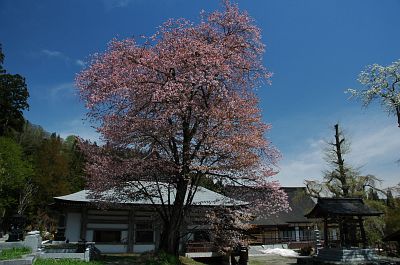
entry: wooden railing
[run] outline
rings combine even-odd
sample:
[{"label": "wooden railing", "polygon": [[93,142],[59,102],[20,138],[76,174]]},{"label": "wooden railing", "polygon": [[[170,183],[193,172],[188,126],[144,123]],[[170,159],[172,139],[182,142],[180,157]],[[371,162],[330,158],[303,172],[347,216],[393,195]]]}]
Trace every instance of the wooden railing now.
[{"label": "wooden railing", "polygon": [[252,234],[250,238],[249,239],[249,243],[252,244],[266,244],[264,245],[273,244],[284,244],[294,242],[314,242],[315,240],[313,236],[303,236],[299,238],[299,241],[296,241],[296,239],[292,237],[266,237],[265,235],[261,234]]},{"label": "wooden railing", "polygon": [[186,246],[186,253],[201,252],[212,252],[213,250],[213,243],[211,242],[188,242]]}]

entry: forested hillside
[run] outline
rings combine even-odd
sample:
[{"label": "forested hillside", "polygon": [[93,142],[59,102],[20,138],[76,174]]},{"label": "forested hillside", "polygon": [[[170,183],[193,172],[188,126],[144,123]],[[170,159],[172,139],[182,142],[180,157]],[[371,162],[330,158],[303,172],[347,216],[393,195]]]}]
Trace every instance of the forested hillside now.
[{"label": "forested hillside", "polygon": [[63,139],[55,133],[49,133],[39,126],[32,124],[24,118],[23,111],[29,108],[28,100],[29,94],[25,78],[18,74],[9,74],[3,67],[4,55],[0,47],[0,196],[0,230],[8,230],[11,216],[17,214],[26,216],[29,229],[54,230],[55,222],[51,207],[52,197],[67,194],[82,189],[84,185],[83,168],[84,160],[79,150],[77,138],[73,135]]},{"label": "forested hillside", "polygon": [[50,134],[38,125],[34,125],[26,121],[21,132],[14,131],[0,137],[0,192],[2,195],[0,198],[0,212],[3,231],[8,229],[10,216],[17,214],[25,215],[33,229],[48,230],[52,230],[54,225],[51,215],[52,210],[50,206],[53,200],[52,197],[66,194],[80,190],[84,187],[83,166],[84,161],[77,144],[77,139],[74,135],[63,139],[55,133]]}]

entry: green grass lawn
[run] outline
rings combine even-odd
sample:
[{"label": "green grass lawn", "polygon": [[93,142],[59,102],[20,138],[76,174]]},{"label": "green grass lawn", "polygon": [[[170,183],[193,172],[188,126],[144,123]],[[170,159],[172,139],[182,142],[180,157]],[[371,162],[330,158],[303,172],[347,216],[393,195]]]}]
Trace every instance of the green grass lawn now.
[{"label": "green grass lawn", "polygon": [[17,259],[22,257],[22,255],[29,254],[31,253],[31,249],[27,248],[14,248],[10,249],[5,249],[0,252],[0,260],[4,260]]},{"label": "green grass lawn", "polygon": [[37,265],[101,265],[105,264],[99,261],[94,261],[86,262],[82,260],[64,259],[37,259],[34,264]]},{"label": "green grass lawn", "polygon": [[283,265],[296,264],[297,260],[294,258],[283,257],[276,255],[272,255],[270,256],[265,256],[251,257],[250,256],[248,265]]},{"label": "green grass lawn", "polygon": [[[125,254],[121,255],[104,255],[99,260],[87,262],[81,260],[65,259],[37,259],[33,265],[174,265],[179,264],[178,261],[168,256],[148,254],[143,255],[137,254]],[[270,256],[266,257],[250,257],[249,261],[249,265],[280,265],[293,264],[296,260],[276,256]],[[29,248],[14,248],[12,249],[7,249],[0,252],[0,260],[15,259],[20,258],[24,255],[32,252]],[[181,265],[206,265],[210,263],[199,262],[187,257],[180,257],[179,260]]]},{"label": "green grass lawn", "polygon": [[[87,262],[79,260],[65,259],[37,259],[34,265],[140,265],[172,265],[179,264],[178,261],[170,258],[161,257],[148,254],[144,255],[133,254],[129,255],[123,254],[125,255],[106,255],[102,256],[99,260],[95,261]],[[180,257],[180,265],[206,265],[203,263],[197,262],[192,259],[184,257]]]},{"label": "green grass lawn", "polygon": [[[178,264],[173,262],[169,262],[164,259],[160,260],[158,256],[154,256],[150,254],[141,255],[137,254],[125,254],[123,255],[107,255],[103,256],[100,260],[96,261],[87,262],[78,260],[64,259],[57,260],[51,259],[37,259],[34,265],[140,265],[173,265]],[[282,265],[295,264],[297,259],[286,258],[278,256],[264,256],[260,257],[250,257],[249,261],[249,265]],[[207,261],[205,263],[196,261],[190,258],[180,257],[179,259],[182,265],[205,265],[212,264]],[[219,263],[212,263],[217,265]]]},{"label": "green grass lawn", "polygon": [[180,257],[180,262],[184,265],[205,265],[204,263],[198,262],[190,258],[184,257]]}]

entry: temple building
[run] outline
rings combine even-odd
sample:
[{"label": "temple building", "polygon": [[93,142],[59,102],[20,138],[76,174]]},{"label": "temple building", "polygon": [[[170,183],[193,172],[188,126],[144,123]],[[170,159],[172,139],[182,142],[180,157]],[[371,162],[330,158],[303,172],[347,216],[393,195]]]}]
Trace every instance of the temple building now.
[{"label": "temple building", "polygon": [[[55,200],[53,207],[59,211],[61,216],[58,228],[57,239],[72,242],[84,241],[95,242],[96,248],[105,253],[140,253],[155,250],[160,242],[160,235],[162,228],[162,223],[153,207],[162,204],[161,200],[153,199],[153,203],[150,199],[143,198],[135,200],[125,199],[120,199],[120,203],[114,203],[103,209],[99,209],[99,202],[92,199],[88,190],[84,190],[71,194],[54,198]],[[214,255],[210,242],[207,246],[202,245],[196,245],[196,241],[205,241],[202,236],[209,227],[205,221],[205,211],[210,207],[226,206],[227,207],[244,203],[227,197],[202,187],[199,187],[193,199],[193,210],[191,216],[187,218],[188,224],[181,233],[186,235],[182,241],[181,249],[186,253],[188,248],[192,253],[191,257],[205,257]],[[193,246],[188,246],[187,242],[191,242]],[[165,202],[169,198],[164,198]]]},{"label": "temple building", "polygon": [[322,220],[323,224],[324,244],[324,248],[319,251],[317,258],[324,262],[338,262],[344,264],[362,262],[372,262],[377,260],[376,253],[371,249],[367,249],[367,240],[362,219],[368,216],[378,216],[384,213],[375,210],[365,205],[361,198],[319,198],[317,203],[313,209],[306,215],[307,218],[318,219]]}]

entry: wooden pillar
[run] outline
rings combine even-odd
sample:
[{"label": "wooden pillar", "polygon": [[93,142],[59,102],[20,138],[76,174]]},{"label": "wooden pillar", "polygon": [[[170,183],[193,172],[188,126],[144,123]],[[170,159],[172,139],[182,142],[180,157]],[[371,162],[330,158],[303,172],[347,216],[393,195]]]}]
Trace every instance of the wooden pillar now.
[{"label": "wooden pillar", "polygon": [[324,218],[324,247],[327,248],[328,246],[328,234],[329,236],[328,231],[328,218]]},{"label": "wooden pillar", "polygon": [[361,235],[362,239],[362,243],[364,250],[367,246],[367,241],[365,232],[363,224],[363,221],[361,216],[358,216],[358,218],[360,230]]},{"label": "wooden pillar", "polygon": [[81,214],[81,222],[80,235],[80,239],[82,240],[86,240],[87,222],[88,224],[87,215],[87,207],[82,207]]},{"label": "wooden pillar", "polygon": [[343,240],[344,244],[343,246],[347,248],[350,246],[349,233],[349,229],[348,229],[349,227],[346,221],[346,218],[343,218],[342,226],[343,236]]},{"label": "wooden pillar", "polygon": [[339,218],[341,219],[338,219],[339,230],[340,238],[340,245],[342,248],[345,244],[344,240],[345,238],[344,232],[343,229],[343,219]]},{"label": "wooden pillar", "polygon": [[128,213],[128,241],[127,252],[131,253],[132,252],[134,251],[133,247],[134,243],[134,213],[133,209],[130,209]]}]

